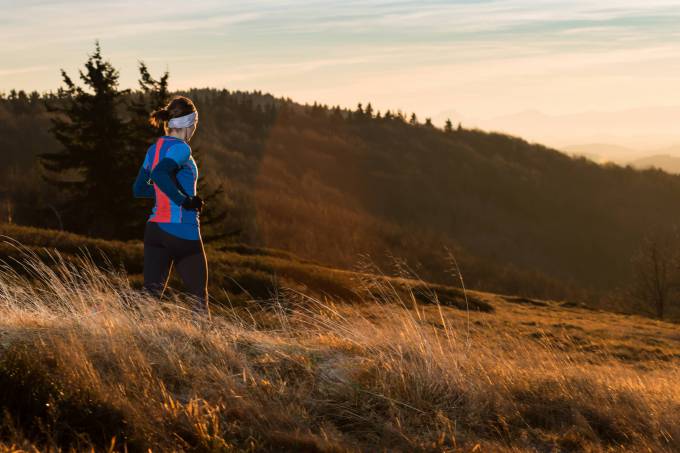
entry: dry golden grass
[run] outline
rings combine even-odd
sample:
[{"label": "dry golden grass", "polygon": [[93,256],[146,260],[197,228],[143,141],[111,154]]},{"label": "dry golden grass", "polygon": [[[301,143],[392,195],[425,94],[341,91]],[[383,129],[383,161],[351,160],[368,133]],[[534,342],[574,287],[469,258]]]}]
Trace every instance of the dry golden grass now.
[{"label": "dry golden grass", "polygon": [[179,295],[162,304],[132,289],[125,274],[102,270],[87,259],[61,261],[49,266],[33,255],[22,258],[25,271],[19,274],[7,266],[0,270],[0,405],[4,413],[0,432],[4,451],[59,449],[125,451],[367,451],[594,451],[680,451],[680,392],[679,381],[680,335],[676,325],[564,306],[556,302],[512,298],[480,293],[469,294],[493,304],[494,312],[469,312],[418,302],[423,299],[391,287],[391,280],[379,279],[364,282],[367,299],[360,305],[317,300],[294,290],[280,292],[271,304],[214,310],[212,320],[190,315]]}]

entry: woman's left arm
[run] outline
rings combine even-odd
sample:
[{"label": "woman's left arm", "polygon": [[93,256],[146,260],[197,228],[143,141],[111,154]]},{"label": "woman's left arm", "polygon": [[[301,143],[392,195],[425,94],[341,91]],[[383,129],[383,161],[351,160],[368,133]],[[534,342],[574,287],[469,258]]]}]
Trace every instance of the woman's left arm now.
[{"label": "woman's left arm", "polygon": [[150,184],[150,173],[148,169],[147,170],[143,164],[139,170],[138,174],[135,181],[133,185],[133,194],[135,198],[155,198],[155,192],[152,184]]}]

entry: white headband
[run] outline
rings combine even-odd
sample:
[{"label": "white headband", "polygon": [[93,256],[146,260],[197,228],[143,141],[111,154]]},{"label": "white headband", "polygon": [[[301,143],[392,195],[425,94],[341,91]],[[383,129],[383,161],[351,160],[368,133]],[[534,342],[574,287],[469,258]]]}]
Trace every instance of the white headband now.
[{"label": "white headband", "polygon": [[175,118],[170,119],[168,123],[168,128],[178,129],[185,128],[193,126],[197,118],[197,112],[193,112],[187,115]]}]

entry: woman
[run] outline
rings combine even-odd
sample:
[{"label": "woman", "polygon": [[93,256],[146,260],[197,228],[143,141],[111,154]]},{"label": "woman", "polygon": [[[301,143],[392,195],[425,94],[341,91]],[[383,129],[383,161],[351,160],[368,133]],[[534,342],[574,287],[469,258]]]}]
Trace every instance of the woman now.
[{"label": "woman", "polygon": [[188,292],[195,298],[196,311],[208,311],[207,272],[207,263],[200,233],[199,215],[204,203],[196,192],[198,172],[188,144],[197,127],[198,114],[192,100],[181,96],[173,99],[166,107],[150,114],[150,123],[156,127],[164,126],[165,134],[149,147],[133,187],[134,197],[155,198],[155,205],[145,227],[144,240],[144,288],[159,297],[163,294],[173,262]]}]

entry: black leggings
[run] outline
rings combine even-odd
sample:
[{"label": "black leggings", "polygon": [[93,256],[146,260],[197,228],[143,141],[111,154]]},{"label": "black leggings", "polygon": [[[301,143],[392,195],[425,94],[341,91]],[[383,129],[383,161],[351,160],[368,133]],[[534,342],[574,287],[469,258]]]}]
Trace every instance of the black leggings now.
[{"label": "black leggings", "polygon": [[160,228],[156,222],[147,222],[144,235],[144,288],[158,297],[162,296],[166,286],[171,268],[174,263],[188,293],[196,299],[196,310],[207,310],[208,306],[207,277],[207,263],[202,240],[189,240],[180,238],[170,234]]}]

